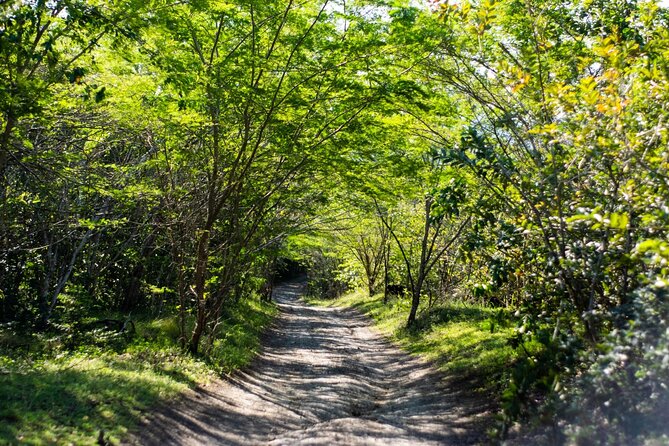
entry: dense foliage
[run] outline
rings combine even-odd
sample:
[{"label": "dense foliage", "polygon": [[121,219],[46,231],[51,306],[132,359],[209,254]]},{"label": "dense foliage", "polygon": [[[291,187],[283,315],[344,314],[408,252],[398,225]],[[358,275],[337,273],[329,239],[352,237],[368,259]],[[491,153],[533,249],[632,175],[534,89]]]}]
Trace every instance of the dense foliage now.
[{"label": "dense foliage", "polygon": [[490,325],[516,324],[509,342],[518,354],[503,391],[502,437],[517,420],[539,413],[558,442],[636,443],[668,434],[661,420],[669,405],[669,269],[669,133],[669,12],[652,1],[504,0],[409,2],[363,1],[164,1],[14,0],[0,3],[0,320],[5,328],[26,333],[76,331],[110,314],[174,315],[180,346],[189,352],[211,354],[226,326],[227,315],[255,293],[267,295],[283,257],[298,259],[308,268],[312,294],[334,296],[353,286],[407,300],[407,324],[414,327],[440,304],[468,301],[497,309]]}]

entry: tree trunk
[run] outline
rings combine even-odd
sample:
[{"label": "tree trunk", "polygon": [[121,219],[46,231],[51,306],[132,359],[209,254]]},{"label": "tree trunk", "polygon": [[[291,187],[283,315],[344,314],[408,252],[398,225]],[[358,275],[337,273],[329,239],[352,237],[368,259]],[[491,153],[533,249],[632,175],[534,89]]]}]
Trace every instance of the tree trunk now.
[{"label": "tree trunk", "polygon": [[432,196],[427,196],[425,203],[425,221],[423,230],[423,234],[421,246],[421,255],[418,274],[412,290],[412,301],[411,310],[407,322],[407,326],[411,327],[415,322],[417,310],[420,302],[420,296],[425,279],[429,271],[428,263],[433,249],[428,248],[430,231],[430,214],[433,201]]},{"label": "tree trunk", "polygon": [[[5,189],[4,184],[5,171],[9,161],[9,149],[11,134],[16,124],[16,118],[11,114],[6,117],[6,123],[3,131],[0,137],[0,185],[3,192]],[[4,202],[4,192],[2,196]]]},{"label": "tree trunk", "polygon": [[179,302],[179,333],[180,337],[179,341],[182,349],[185,348],[187,339],[186,330],[186,314],[187,292],[187,287],[186,287],[183,269],[183,264],[180,260],[176,267],[178,268],[177,275],[177,283]]},{"label": "tree trunk", "polygon": [[389,275],[390,249],[389,242],[386,242],[383,255],[384,257],[383,263],[384,271],[384,294],[383,301],[385,305],[388,301],[388,297]]},{"label": "tree trunk", "polygon": [[197,354],[199,349],[200,340],[204,332],[206,324],[206,312],[202,305],[198,305],[198,309],[195,326],[193,331],[191,337],[188,348],[189,353],[193,354]]},{"label": "tree trunk", "polygon": [[195,354],[198,352],[200,341],[206,325],[207,319],[206,298],[205,293],[209,251],[210,225],[207,225],[201,234],[198,243],[194,280],[195,284],[194,289],[197,306],[197,311],[195,327],[192,333],[188,348],[189,352]]},{"label": "tree trunk", "polygon": [[44,314],[44,322],[47,323],[50,318],[57,303],[60,295],[65,288],[74,269],[76,262],[81,251],[87,243],[93,232],[90,228],[82,238],[72,254],[69,262],[52,295],[46,314]]},{"label": "tree trunk", "polygon": [[173,261],[176,267],[176,283],[179,302],[178,313],[179,335],[179,342],[182,349],[186,348],[187,341],[186,324],[186,310],[188,290],[186,282],[185,269],[181,234],[177,234],[176,238],[174,233],[169,231],[169,239],[171,247]]},{"label": "tree trunk", "polygon": [[412,293],[412,300],[411,307],[409,315],[407,322],[407,327],[412,327],[415,323],[417,312],[419,306],[420,300],[420,290],[414,290]]},{"label": "tree trunk", "polygon": [[141,281],[144,274],[144,265],[141,261],[135,266],[130,274],[129,283],[124,291],[124,296],[122,301],[121,310],[125,312],[132,310],[137,306],[141,296]]}]

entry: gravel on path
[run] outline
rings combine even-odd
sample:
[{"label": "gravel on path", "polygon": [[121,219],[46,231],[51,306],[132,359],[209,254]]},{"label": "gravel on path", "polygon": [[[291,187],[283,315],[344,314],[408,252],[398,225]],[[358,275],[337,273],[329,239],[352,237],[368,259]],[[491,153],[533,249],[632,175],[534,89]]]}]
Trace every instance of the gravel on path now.
[{"label": "gravel on path", "polygon": [[249,367],[229,377],[189,392],[181,398],[155,410],[143,422],[126,444],[159,445],[463,445],[486,443],[485,430],[491,420],[490,405],[482,397],[448,382],[433,366],[400,350],[370,328],[370,320],[354,310],[311,306],[301,301],[303,283],[291,282],[275,288],[274,298],[280,310],[280,316],[264,338],[262,351]]}]

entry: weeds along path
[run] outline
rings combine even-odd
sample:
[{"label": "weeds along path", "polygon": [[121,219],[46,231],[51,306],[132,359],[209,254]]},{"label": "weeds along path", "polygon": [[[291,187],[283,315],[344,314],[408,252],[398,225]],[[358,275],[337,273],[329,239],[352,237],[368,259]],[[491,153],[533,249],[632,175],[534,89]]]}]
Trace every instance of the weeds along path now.
[{"label": "weeds along path", "polygon": [[351,309],[312,307],[299,300],[303,286],[299,283],[289,283],[275,290],[275,298],[282,313],[265,339],[263,351],[246,370],[231,377],[190,393],[180,400],[160,409],[145,420],[129,444],[156,445],[172,444],[193,445],[215,444],[236,445],[360,445],[477,444],[485,441],[485,427],[490,419],[485,402],[464,390],[449,387],[433,367],[403,352],[372,331],[366,318]]}]

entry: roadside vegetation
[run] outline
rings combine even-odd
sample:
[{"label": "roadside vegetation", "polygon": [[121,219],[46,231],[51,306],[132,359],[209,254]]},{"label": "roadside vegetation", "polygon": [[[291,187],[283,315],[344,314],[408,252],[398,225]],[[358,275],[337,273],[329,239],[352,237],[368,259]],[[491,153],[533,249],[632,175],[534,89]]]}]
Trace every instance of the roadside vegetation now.
[{"label": "roadside vegetation", "polygon": [[61,332],[53,331],[36,334],[23,333],[17,329],[3,328],[0,332],[0,393],[2,400],[0,407],[0,444],[95,444],[100,438],[115,445],[147,414],[156,406],[177,400],[180,393],[189,388],[206,385],[222,373],[229,373],[249,363],[258,350],[260,335],[276,313],[276,307],[256,299],[246,300],[225,317],[222,335],[215,341],[208,356],[193,357],[184,352],[178,343],[179,329],[175,317],[148,317],[135,319],[133,332],[120,332],[103,327],[85,331],[78,327],[61,327]]},{"label": "roadside vegetation", "polygon": [[311,303],[320,305],[348,307],[354,308],[374,320],[376,328],[384,335],[398,343],[401,347],[430,361],[437,365],[454,385],[465,386],[486,396],[495,399],[504,385],[508,370],[517,357],[515,350],[510,345],[508,341],[513,332],[509,324],[499,325],[499,310],[488,308],[475,304],[456,303],[435,305],[430,308],[424,307],[420,308],[415,326],[406,327],[406,317],[410,308],[410,300],[404,297],[396,296],[385,302],[381,293],[370,297],[365,291],[357,290],[335,299],[306,299]]},{"label": "roadside vegetation", "polygon": [[[222,370],[239,364],[256,339],[256,330],[229,320],[237,316],[256,327],[248,309],[258,297],[266,301],[290,258],[308,269],[310,293],[331,298],[361,287],[371,297],[383,292],[385,309],[369,303],[384,325],[404,311],[407,331],[392,334],[418,350],[440,349],[430,339],[449,335],[464,351],[465,330],[477,339],[490,312],[497,320],[492,339],[499,339],[500,353],[479,360],[493,368],[501,364],[501,335],[507,336],[513,360],[500,391],[499,441],[517,426],[541,425],[554,444],[639,444],[669,437],[666,415],[669,400],[669,158],[669,9],[664,2],[637,0],[433,0],[422,2],[403,0],[202,0],[176,3],[159,0],[10,0],[0,2],[0,319],[10,368],[49,370],[77,366],[55,353],[39,363],[53,338],[68,353],[97,346],[96,329],[129,335],[133,323],[140,338],[152,331],[170,347]],[[12,400],[0,400],[9,426],[31,418],[28,406],[5,411]],[[441,332],[444,319],[462,320],[447,332]],[[110,365],[105,353],[90,353],[91,360]],[[476,363],[458,352],[462,368]],[[23,344],[23,360],[9,346]],[[469,314],[458,305],[481,309]]]}]

